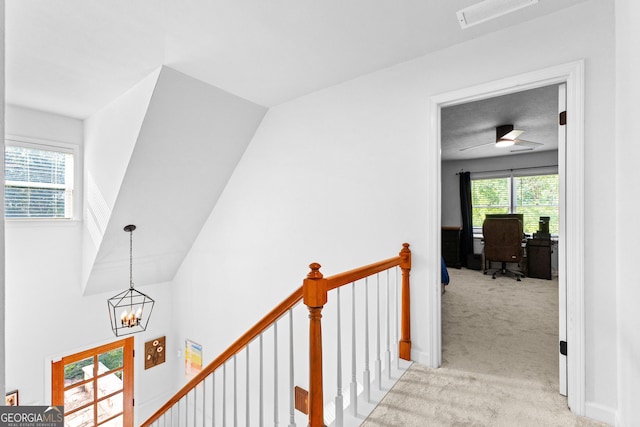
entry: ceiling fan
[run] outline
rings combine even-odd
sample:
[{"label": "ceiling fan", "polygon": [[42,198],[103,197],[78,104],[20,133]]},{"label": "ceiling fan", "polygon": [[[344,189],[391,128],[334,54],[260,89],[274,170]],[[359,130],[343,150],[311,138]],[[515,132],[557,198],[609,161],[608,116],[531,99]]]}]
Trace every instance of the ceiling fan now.
[{"label": "ceiling fan", "polygon": [[458,151],[464,151],[481,147],[494,145],[497,148],[511,147],[511,152],[528,151],[533,150],[539,146],[543,145],[542,143],[524,140],[517,138],[525,131],[515,129],[513,124],[508,124],[506,125],[501,125],[496,127],[496,139],[495,141],[462,148]]}]

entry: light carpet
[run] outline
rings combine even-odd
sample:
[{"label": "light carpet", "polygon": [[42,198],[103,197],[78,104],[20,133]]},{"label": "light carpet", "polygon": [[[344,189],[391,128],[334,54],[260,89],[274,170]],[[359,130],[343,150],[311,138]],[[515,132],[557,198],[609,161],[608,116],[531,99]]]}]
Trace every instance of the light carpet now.
[{"label": "light carpet", "polygon": [[478,271],[449,269],[451,282],[442,298],[442,330],[443,362],[441,368],[431,369],[416,363],[412,365],[363,423],[363,427],[384,426],[602,426],[606,425],[574,414],[567,408],[567,399],[558,393],[558,281],[526,278],[519,282],[507,277],[492,278]]}]

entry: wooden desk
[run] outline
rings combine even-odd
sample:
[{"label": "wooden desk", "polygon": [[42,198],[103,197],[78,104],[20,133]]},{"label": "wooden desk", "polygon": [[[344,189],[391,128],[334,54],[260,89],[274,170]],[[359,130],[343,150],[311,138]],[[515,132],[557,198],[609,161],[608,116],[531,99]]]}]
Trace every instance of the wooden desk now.
[{"label": "wooden desk", "polygon": [[552,249],[552,241],[549,239],[528,239],[526,248],[527,250],[527,275],[534,278],[551,279],[552,277],[551,259]]}]

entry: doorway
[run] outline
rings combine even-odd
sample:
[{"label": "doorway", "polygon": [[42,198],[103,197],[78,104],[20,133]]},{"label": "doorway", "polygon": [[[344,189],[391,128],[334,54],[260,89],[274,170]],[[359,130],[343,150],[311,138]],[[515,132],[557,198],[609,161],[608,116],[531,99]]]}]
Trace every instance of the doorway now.
[{"label": "doorway", "polygon": [[65,425],[84,426],[107,426],[111,427],[133,425],[133,352],[134,338],[125,339],[70,355],[52,363],[52,405],[57,406],[64,406]]},{"label": "doorway", "polygon": [[[583,415],[585,402],[584,367],[584,334],[583,279],[584,263],[583,246],[584,238],[583,215],[583,168],[582,133],[584,119],[583,106],[583,62],[579,61],[436,96],[431,98],[431,139],[433,143],[429,145],[431,164],[436,175],[432,194],[437,194],[436,208],[430,217],[433,234],[439,237],[441,224],[441,108],[499,96],[555,84],[566,84],[567,113],[566,140],[558,146],[558,171],[560,179],[560,208],[562,224],[558,250],[561,255],[558,261],[559,273],[559,286],[567,291],[559,291],[560,320],[560,338],[565,337],[566,347],[569,347],[566,372],[568,395],[568,404],[574,413]],[[430,286],[428,295],[433,314],[429,332],[430,351],[428,360],[433,367],[439,367],[442,361],[441,310],[441,300],[439,279],[440,239],[433,239],[431,250],[435,256],[429,261],[433,286]]]}]

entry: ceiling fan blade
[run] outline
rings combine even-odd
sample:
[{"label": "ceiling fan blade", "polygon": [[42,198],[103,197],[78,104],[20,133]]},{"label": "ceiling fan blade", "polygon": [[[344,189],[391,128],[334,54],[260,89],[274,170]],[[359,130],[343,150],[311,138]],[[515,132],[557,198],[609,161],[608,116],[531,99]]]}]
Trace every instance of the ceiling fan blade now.
[{"label": "ceiling fan blade", "polygon": [[540,146],[545,144],[537,142],[532,141],[517,139],[514,141],[514,145],[527,146],[531,147],[535,147]]},{"label": "ceiling fan blade", "polygon": [[532,147],[528,148],[526,148],[514,149],[511,150],[509,151],[513,153],[517,152],[532,151],[535,149]]},{"label": "ceiling fan blade", "polygon": [[486,146],[495,145],[495,142],[488,142],[490,143],[486,143],[472,146],[461,148],[460,147],[459,151],[464,151],[472,149],[474,149]]}]

